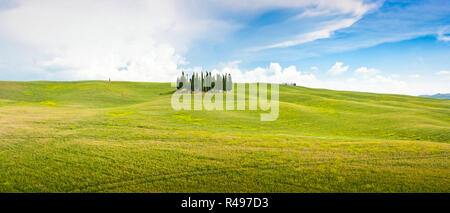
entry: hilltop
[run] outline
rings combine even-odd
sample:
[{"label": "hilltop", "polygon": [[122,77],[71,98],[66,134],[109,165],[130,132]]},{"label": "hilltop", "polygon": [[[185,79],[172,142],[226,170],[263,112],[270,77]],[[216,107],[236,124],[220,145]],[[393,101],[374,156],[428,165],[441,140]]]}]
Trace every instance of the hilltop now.
[{"label": "hilltop", "polygon": [[450,101],[411,96],[339,91],[280,85],[279,118],[274,122],[260,122],[259,111],[175,111],[171,108],[170,99],[175,89],[166,83],[108,82],[100,81],[56,82],[0,82],[0,163],[0,192],[449,192],[450,176]]}]

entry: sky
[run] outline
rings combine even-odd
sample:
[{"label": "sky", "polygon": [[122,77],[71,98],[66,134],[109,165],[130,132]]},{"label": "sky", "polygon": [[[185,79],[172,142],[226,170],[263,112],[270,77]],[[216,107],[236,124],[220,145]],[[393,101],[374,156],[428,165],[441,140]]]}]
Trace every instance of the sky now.
[{"label": "sky", "polygon": [[69,1],[47,0],[0,0],[0,80],[26,81],[37,80],[98,80],[168,82],[174,81],[181,72],[209,71],[215,73],[231,73],[235,82],[295,83],[302,86],[343,90],[414,95],[442,93],[450,93],[450,0],[415,1],[343,0],[143,0],[128,1],[124,0]]}]

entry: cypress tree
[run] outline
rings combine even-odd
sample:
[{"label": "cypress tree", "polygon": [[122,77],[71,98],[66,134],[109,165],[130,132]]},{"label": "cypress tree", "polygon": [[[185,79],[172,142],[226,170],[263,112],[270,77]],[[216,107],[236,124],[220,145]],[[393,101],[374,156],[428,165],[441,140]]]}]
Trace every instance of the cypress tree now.
[{"label": "cypress tree", "polygon": [[194,73],[189,76],[182,72],[181,76],[176,78],[177,88],[178,90],[182,89],[186,89],[192,91],[196,91],[207,92],[212,90],[216,92],[223,91],[231,91],[233,88],[233,83],[232,79],[231,74],[227,73],[223,74],[216,74],[214,75],[210,72],[206,72]]},{"label": "cypress tree", "polygon": [[226,90],[228,91],[232,90],[233,86],[232,79],[231,80],[231,76],[229,73],[227,76],[227,85]]}]

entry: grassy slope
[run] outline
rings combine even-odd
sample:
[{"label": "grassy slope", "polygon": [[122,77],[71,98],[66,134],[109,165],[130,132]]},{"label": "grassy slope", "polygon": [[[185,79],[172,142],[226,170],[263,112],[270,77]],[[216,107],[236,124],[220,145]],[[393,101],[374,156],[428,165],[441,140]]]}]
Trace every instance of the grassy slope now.
[{"label": "grassy slope", "polygon": [[171,89],[169,84],[122,82],[111,82],[87,81],[83,82],[0,82],[0,192],[450,192],[450,101],[407,96],[335,91],[287,86],[280,86],[280,116],[275,122],[259,122],[259,111],[173,111],[170,105]]}]

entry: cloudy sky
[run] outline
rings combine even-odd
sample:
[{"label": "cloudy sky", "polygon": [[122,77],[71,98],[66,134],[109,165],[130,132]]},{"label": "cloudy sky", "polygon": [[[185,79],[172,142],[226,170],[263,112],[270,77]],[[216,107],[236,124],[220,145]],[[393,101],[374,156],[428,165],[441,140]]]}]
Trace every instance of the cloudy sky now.
[{"label": "cloudy sky", "polygon": [[231,73],[236,82],[261,82],[296,83],[302,86],[347,90],[417,95],[421,94],[450,93],[450,0],[434,1],[286,0],[138,0],[133,1],[119,0],[83,0],[71,1],[49,0],[0,0],[0,80],[104,80],[110,78],[114,80],[165,82],[173,81],[182,69],[188,72],[204,70]]}]

